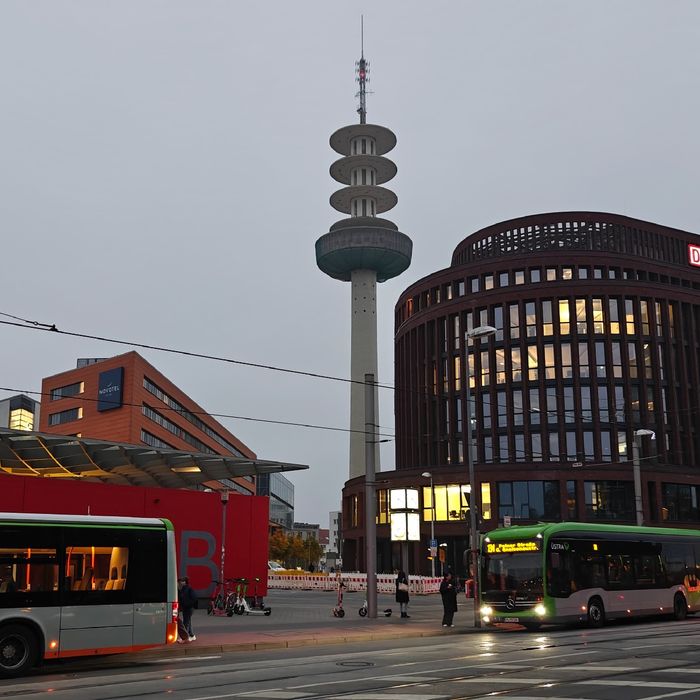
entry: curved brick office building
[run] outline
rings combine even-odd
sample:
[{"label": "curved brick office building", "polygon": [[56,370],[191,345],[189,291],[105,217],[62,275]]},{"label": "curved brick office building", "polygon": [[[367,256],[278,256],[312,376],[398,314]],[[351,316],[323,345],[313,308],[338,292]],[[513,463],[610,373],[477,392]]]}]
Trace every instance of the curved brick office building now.
[{"label": "curved brick office building", "polygon": [[[422,543],[412,545],[411,570],[425,572],[430,568],[425,556],[434,511],[435,532],[447,563],[461,572],[468,527],[466,401],[471,395],[477,498],[485,531],[511,515],[512,521],[562,520],[635,522],[634,458],[635,442],[640,457],[644,522],[697,527],[700,521],[700,267],[698,235],[618,215],[589,212],[566,212],[530,216],[499,223],[468,236],[455,249],[450,266],[415,283],[402,294],[395,308],[396,472],[381,473],[389,485],[419,487]],[[351,560],[360,556],[361,525],[361,480],[351,480],[344,491],[346,551]],[[386,492],[378,491],[380,568],[392,568],[397,558],[389,540]],[[498,330],[493,336],[465,344],[465,331],[485,324]],[[640,429],[655,432],[655,438],[634,435]],[[428,479],[421,474],[432,474],[434,507]]]}]

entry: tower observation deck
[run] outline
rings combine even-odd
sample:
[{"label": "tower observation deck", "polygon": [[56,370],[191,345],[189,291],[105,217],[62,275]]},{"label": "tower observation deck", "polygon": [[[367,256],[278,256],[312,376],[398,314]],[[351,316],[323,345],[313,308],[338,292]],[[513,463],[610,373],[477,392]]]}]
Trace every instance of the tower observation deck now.
[{"label": "tower observation deck", "polygon": [[[396,146],[396,137],[392,131],[382,126],[366,123],[365,90],[369,65],[362,56],[357,65],[360,103],[360,123],[343,127],[332,134],[330,141],[331,148],[343,156],[330,166],[331,177],[346,186],[331,194],[330,203],[333,208],[350,216],[333,224],[328,232],[315,242],[317,266],[330,277],[351,283],[351,422],[349,478],[365,475],[365,444],[364,389],[361,383],[367,373],[377,377],[377,347],[376,284],[400,275],[411,264],[412,242],[393,222],[378,216],[396,206],[397,198],[394,192],[382,186],[394,177],[397,171],[396,165],[384,155]],[[379,449],[376,445],[375,463],[379,469]],[[379,415],[375,405],[375,416]]]}]

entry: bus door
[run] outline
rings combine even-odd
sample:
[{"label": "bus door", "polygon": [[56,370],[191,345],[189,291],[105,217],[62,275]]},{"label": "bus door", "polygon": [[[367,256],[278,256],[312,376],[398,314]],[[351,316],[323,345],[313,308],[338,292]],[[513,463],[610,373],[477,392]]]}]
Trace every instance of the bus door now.
[{"label": "bus door", "polygon": [[130,545],[128,531],[93,528],[72,528],[66,530],[64,539],[63,604],[61,614],[60,655],[64,656],[79,652],[111,649],[116,651],[130,649],[133,644],[133,619],[134,615],[133,594],[129,585],[130,577]]}]

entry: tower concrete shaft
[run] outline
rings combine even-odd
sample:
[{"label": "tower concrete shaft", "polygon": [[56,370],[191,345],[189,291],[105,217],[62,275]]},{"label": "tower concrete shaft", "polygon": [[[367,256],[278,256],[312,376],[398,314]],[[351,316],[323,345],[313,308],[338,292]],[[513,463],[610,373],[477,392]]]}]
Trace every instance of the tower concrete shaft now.
[{"label": "tower concrete shaft", "polygon": [[[398,201],[395,193],[381,185],[396,176],[396,165],[384,155],[395,147],[396,136],[386,127],[366,123],[366,112],[364,84],[367,79],[368,65],[363,56],[358,64],[358,73],[361,91],[360,123],[341,128],[330,137],[330,145],[342,157],[330,166],[330,175],[345,186],[330,196],[331,207],[350,216],[335,223],[316,243],[316,257],[319,268],[333,278],[351,282],[351,380],[351,426],[349,478],[365,475],[365,411],[363,382],[366,373],[378,378],[377,341],[376,284],[400,275],[411,264],[412,240],[400,231],[394,223],[378,216],[394,207]],[[375,464],[379,470],[379,451],[376,445]],[[375,400],[375,416],[378,416],[378,400]]]}]

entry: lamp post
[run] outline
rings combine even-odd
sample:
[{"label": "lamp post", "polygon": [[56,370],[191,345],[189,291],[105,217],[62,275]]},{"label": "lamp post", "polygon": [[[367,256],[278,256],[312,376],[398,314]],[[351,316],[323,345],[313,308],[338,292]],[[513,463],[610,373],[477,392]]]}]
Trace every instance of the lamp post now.
[{"label": "lamp post", "polygon": [[433,480],[431,472],[422,472],[422,476],[430,479],[431,505],[431,540],[430,544],[431,558],[431,576],[435,578],[435,556],[437,552],[433,552],[433,542],[435,542],[434,524],[435,518],[435,508],[434,497]]},{"label": "lamp post", "polygon": [[473,443],[473,433],[471,421],[471,407],[470,403],[471,391],[470,383],[469,340],[488,337],[496,333],[497,329],[491,326],[479,326],[466,332],[465,336],[467,341],[465,349],[466,369],[466,404],[465,417],[468,437],[466,446],[470,495],[469,511],[470,515],[470,539],[471,561],[474,568],[473,578],[474,610],[474,626],[477,628],[481,627],[481,619],[478,605],[480,589],[479,544],[479,538],[476,507],[477,493],[474,468]]},{"label": "lamp post", "polygon": [[655,432],[647,429],[639,429],[634,432],[632,448],[633,460],[634,489],[635,493],[635,502],[636,522],[637,526],[643,525],[643,512],[640,465],[639,450],[639,438],[650,436],[652,440],[655,439]]}]

